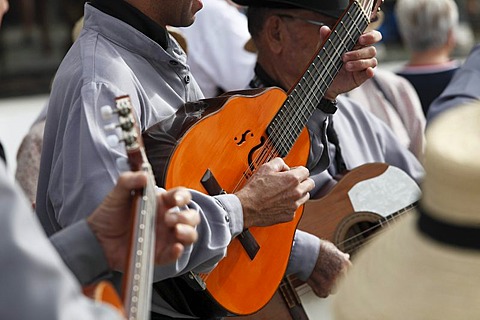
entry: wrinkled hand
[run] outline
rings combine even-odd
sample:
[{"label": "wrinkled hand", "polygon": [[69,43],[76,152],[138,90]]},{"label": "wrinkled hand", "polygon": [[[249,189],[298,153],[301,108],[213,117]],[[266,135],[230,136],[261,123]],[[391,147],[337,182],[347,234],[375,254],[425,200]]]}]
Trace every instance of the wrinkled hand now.
[{"label": "wrinkled hand", "polygon": [[281,158],[276,158],[261,166],[241,190],[235,193],[242,204],[244,219],[244,227],[247,228],[253,226],[266,226],[291,221],[294,217],[295,211],[310,198],[309,191],[313,190],[314,184],[313,180],[309,178],[309,171],[304,167],[289,168]]},{"label": "wrinkled hand", "polygon": [[325,298],[332,293],[337,280],[344,274],[351,265],[348,254],[342,252],[332,243],[322,239],[320,247],[320,252],[316,264],[312,273],[306,283],[311,286],[314,292],[318,297]]},{"label": "wrinkled hand", "polygon": [[[132,206],[133,198],[130,190],[139,189],[145,186],[147,182],[147,176],[141,172],[125,172],[119,178],[115,187],[105,198],[98,208],[87,218],[87,222],[104,250],[109,266],[113,270],[123,271],[127,259],[130,239],[130,232],[132,216]],[[193,243],[198,237],[195,227],[199,222],[200,218],[198,212],[191,210],[176,211],[170,208],[186,205],[191,199],[191,194],[185,189],[179,188],[161,192],[157,196],[157,210],[155,260],[155,264],[165,264],[173,261],[179,257],[183,251],[185,245]]]},{"label": "wrinkled hand", "polygon": [[[345,53],[342,58],[344,64],[325,95],[326,98],[332,100],[336,98],[339,94],[345,93],[359,86],[374,75],[373,68],[377,67],[376,49],[373,45],[381,40],[382,36],[380,32],[375,30],[364,33],[360,36],[356,45],[353,50]],[[329,36],[330,30],[327,26],[320,29],[320,37],[324,39]]]}]

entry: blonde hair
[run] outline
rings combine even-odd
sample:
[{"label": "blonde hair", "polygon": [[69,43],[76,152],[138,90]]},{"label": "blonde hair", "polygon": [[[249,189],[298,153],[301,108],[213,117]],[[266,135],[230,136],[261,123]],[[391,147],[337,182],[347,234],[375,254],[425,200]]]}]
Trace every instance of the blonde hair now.
[{"label": "blonde hair", "polygon": [[395,13],[400,34],[406,46],[411,50],[415,52],[419,52],[442,47],[448,42],[448,38],[451,31],[455,35],[459,22],[459,17],[458,8],[454,0],[397,0],[395,6]]}]

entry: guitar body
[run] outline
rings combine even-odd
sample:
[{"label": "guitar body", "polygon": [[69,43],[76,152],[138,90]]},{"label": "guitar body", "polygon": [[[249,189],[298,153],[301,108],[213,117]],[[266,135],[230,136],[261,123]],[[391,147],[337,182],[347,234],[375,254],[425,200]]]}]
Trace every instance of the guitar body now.
[{"label": "guitar body", "polygon": [[[188,128],[179,130],[183,133],[176,144],[165,168],[159,168],[155,163],[161,163],[149,157],[155,172],[163,172],[164,185],[167,189],[177,186],[183,186],[212,195],[219,192],[209,192],[202,182],[206,173],[210,173],[221,188],[228,193],[233,193],[241,188],[260,165],[271,159],[263,154],[271,154],[267,144],[267,128],[287,97],[285,92],[278,88],[268,89],[243,91],[219,98],[202,100],[207,105],[196,123],[188,122]],[[295,230],[302,214],[303,208],[299,208],[291,222],[265,227],[255,227],[248,229],[260,248],[253,259],[249,256],[237,237],[228,247],[226,256],[209,274],[201,275],[206,284],[206,292],[226,310],[225,314],[246,315],[257,311],[267,303],[275,292],[283,276],[287,266]],[[290,166],[305,165],[309,156],[310,142],[308,131],[304,129],[288,155],[283,160]],[[154,144],[147,132],[143,137],[149,154],[149,145]],[[157,175],[157,181],[163,177]]]},{"label": "guitar body", "polygon": [[84,294],[85,295],[98,302],[106,303],[112,306],[116,310],[124,317],[126,316],[122,300],[120,298],[116,290],[110,282],[106,281],[101,281],[97,284],[83,287],[82,289]]},{"label": "guitar body", "polygon": [[[347,173],[324,197],[314,200],[310,200],[305,204],[304,213],[298,227],[300,229],[332,242],[342,251],[352,254],[371,236],[382,227],[382,221],[387,221],[414,208],[414,203],[420,198],[420,190],[416,183],[404,172],[385,163],[369,163],[360,166]],[[311,291],[307,285],[293,276],[288,276],[282,280],[282,284],[270,302],[260,311],[252,315],[238,318],[246,320],[266,320],[270,319],[283,320],[312,320],[321,318],[314,316],[308,318],[308,307],[302,303],[298,292],[305,294]],[[369,209],[357,209],[364,204],[357,205],[356,202],[370,202]],[[375,201],[369,200],[371,193]]]},{"label": "guitar body", "polygon": [[345,175],[332,189],[327,196],[320,199],[308,201],[305,205],[305,209],[308,213],[303,218],[299,225],[299,229],[315,235],[323,239],[326,239],[334,243],[340,250],[350,253],[345,246],[345,240],[348,239],[348,235],[355,236],[350,229],[361,223],[372,224],[377,222],[383,217],[377,212],[357,212],[350,201],[349,193],[356,184],[382,175],[387,169],[389,165],[385,163],[369,163],[358,167]]}]

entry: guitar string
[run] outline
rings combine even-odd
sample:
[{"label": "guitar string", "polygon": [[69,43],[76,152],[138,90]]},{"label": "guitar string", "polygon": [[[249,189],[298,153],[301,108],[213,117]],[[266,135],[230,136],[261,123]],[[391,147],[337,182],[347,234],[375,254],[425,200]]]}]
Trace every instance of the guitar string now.
[{"label": "guitar string", "polygon": [[[354,249],[355,250],[358,250],[370,244],[375,238],[377,234],[374,234],[369,237],[367,237],[365,241],[361,242],[361,244],[356,246],[357,247],[348,247],[343,249],[342,251],[346,253],[352,253]],[[412,204],[412,205],[406,208],[402,211],[400,211],[398,215],[393,214],[394,216],[389,219],[385,220],[388,221],[393,221],[397,220],[405,214],[406,214],[414,209],[414,204]],[[313,290],[310,286],[306,286],[303,290],[305,290],[304,294],[309,293],[307,292],[312,292]],[[347,241],[345,241],[338,244],[334,244],[338,247]],[[375,227],[371,228],[375,230]]]},{"label": "guitar string", "polygon": [[[310,69],[307,69],[308,72],[306,74],[310,75],[310,79],[306,79],[303,77],[302,81],[296,89],[291,99],[287,99],[286,103],[289,108],[286,114],[290,114],[286,119],[293,119],[300,118],[299,116],[295,117],[291,115],[293,109],[294,113],[301,113],[302,109],[299,105],[299,99],[296,99],[296,93],[297,95],[300,88],[305,93],[305,89],[301,86],[302,82],[307,84],[308,88],[311,93],[315,87],[319,86],[319,82],[323,82],[327,87],[329,85],[324,81],[326,72],[330,78],[330,83],[333,79],[333,76],[329,72],[329,67],[322,63],[323,65],[321,76],[317,78],[312,77],[311,74]],[[285,132],[285,134],[280,131],[274,131],[271,139],[280,143],[287,141],[288,136]],[[320,98],[316,96],[317,100],[317,104],[313,104],[309,94],[306,94],[304,99],[300,101],[302,105],[307,105],[313,106],[311,113],[318,103]],[[337,61],[331,62],[333,59],[328,60],[335,65],[335,62],[341,66],[341,55],[336,55],[340,57],[338,57]],[[302,132],[298,125],[294,126],[283,126],[283,128],[290,127],[297,127],[297,133]],[[328,53],[328,50],[333,50],[325,47],[318,51],[320,52],[323,51]],[[352,38],[349,32],[346,32],[346,34],[352,41]],[[352,22],[346,21],[351,24],[353,23],[356,27],[356,22],[354,19]],[[330,38],[329,43],[333,44],[337,40],[335,39],[332,41]],[[321,57],[317,54],[316,60],[321,61]],[[333,36],[339,36],[339,32],[335,32]],[[283,137],[280,139],[274,139],[280,135]],[[336,67],[337,74],[340,67]],[[337,49],[335,47],[334,50],[338,53]],[[331,59],[332,54],[328,55]],[[343,39],[340,39],[341,44],[342,43]],[[318,73],[318,68],[314,65],[317,70]],[[308,100],[309,104],[304,100]],[[290,139],[290,145],[294,145],[292,144]],[[307,120],[310,117],[305,117]],[[322,94],[323,96],[323,90],[321,90]],[[335,30],[339,30],[336,27]],[[355,44],[352,42],[352,46]],[[344,24],[343,20],[341,23]],[[294,107],[296,106],[296,108],[291,108]],[[306,123],[306,119],[304,122]]]},{"label": "guitar string", "polygon": [[[311,76],[307,77],[304,76],[296,87],[292,90],[291,99],[286,99],[290,107],[287,112],[288,117],[285,119],[298,119],[305,114],[299,104],[309,106],[308,102],[313,106],[312,110],[308,110],[311,114],[320,100],[324,93],[324,87],[319,90],[313,90],[319,87],[321,81],[327,88],[333,80],[334,76],[330,73],[330,69],[334,68],[337,75],[342,64],[341,55],[337,49],[341,44],[348,52],[348,48],[345,44],[345,40],[342,39],[343,35],[338,33],[338,28],[335,28],[333,33],[334,39],[330,37],[327,41],[332,45],[329,47],[322,47],[312,65],[315,67],[318,73],[319,71],[315,64],[315,60],[321,62],[322,66],[322,70],[320,73],[320,77],[315,78]],[[283,136],[283,143],[288,142],[290,146],[293,145],[295,138],[283,131],[278,132],[278,134]],[[303,99],[298,99],[299,91],[306,92],[302,85],[303,83],[307,85],[310,94],[303,95]],[[296,132],[298,133],[304,128],[297,123],[294,123],[293,125],[287,126],[283,126],[283,128],[296,128]],[[329,59],[327,61],[334,66],[332,68],[325,64],[324,61],[320,55],[322,52],[326,53]],[[354,18],[353,20],[347,22],[354,25],[358,31],[357,23]],[[312,104],[311,95],[316,99],[316,103]],[[351,46],[353,47],[356,41],[352,41]],[[352,40],[351,34],[347,33],[347,35]],[[288,141],[286,141],[290,137],[294,138]],[[320,96],[315,95],[315,93],[320,93]],[[305,74],[311,75],[310,71]],[[340,37],[340,39],[336,39],[335,36]],[[350,17],[350,12],[346,15]],[[361,19],[361,15],[356,17]],[[309,118],[309,116],[304,118],[304,120]],[[308,72],[311,68],[311,66],[307,70]],[[335,59],[331,57],[335,55]],[[324,80],[328,77],[328,81]],[[295,114],[293,116],[291,111]],[[295,108],[292,108],[292,104]]]},{"label": "guitar string", "polygon": [[[415,206],[413,203],[412,205],[408,207],[403,209],[403,210],[393,214],[386,219],[380,219],[377,224],[371,227],[360,232],[349,238],[345,239],[337,244],[334,244],[338,247],[342,247],[345,244],[350,244],[350,246],[345,246],[342,251],[349,253],[362,247],[368,243],[373,239],[374,235],[365,237],[363,236],[370,233],[379,227],[390,226],[390,224],[394,223],[400,218],[407,213],[414,210]],[[356,243],[360,243],[360,245],[353,244],[352,241],[356,241]],[[362,239],[358,238],[362,237]]]},{"label": "guitar string", "polygon": [[[329,84],[324,81],[325,76],[321,74],[329,73],[329,67],[323,63],[323,67],[319,77],[315,78],[311,75],[310,68],[308,69],[306,74],[310,75],[309,80],[304,76],[294,90],[293,94],[289,95],[285,103],[287,116],[279,119],[280,128],[289,128],[293,127],[297,133],[304,127],[299,125],[296,119],[301,118],[298,114],[304,115],[304,121],[308,118],[302,113],[303,109],[299,107],[298,91],[300,90],[306,93],[303,100],[300,100],[303,105],[307,104],[305,100],[311,101],[310,95],[313,91],[314,87],[318,86],[318,83],[323,81],[326,87]],[[272,147],[278,150],[279,146],[288,144],[292,145],[291,140],[287,141],[290,136],[281,130],[273,130],[271,135],[267,138],[274,142]],[[302,83],[306,83],[309,90],[308,94],[302,86]],[[284,125],[290,121],[287,119],[291,119],[295,120],[293,125]],[[317,96],[317,104],[309,104],[313,106],[311,111],[312,113],[319,101]],[[329,50],[333,50],[324,47],[319,49],[319,52]],[[317,55],[314,61],[318,61],[321,57]],[[332,81],[333,78],[330,73],[329,75]],[[338,33],[335,33],[334,36],[338,36]],[[313,80],[314,85],[310,84]],[[331,39],[330,41],[331,45],[333,42]],[[337,60],[341,60],[340,56]],[[338,66],[336,70],[338,74]],[[294,115],[291,114],[293,110]],[[330,62],[334,64],[336,62]],[[319,71],[317,67],[317,72]],[[323,94],[323,89],[321,93]]]},{"label": "guitar string", "polygon": [[[340,41],[330,38],[328,39],[329,43],[333,44],[330,48],[322,48],[321,53],[322,51],[326,53],[330,59],[326,60],[334,65],[336,73],[337,75],[342,64],[341,55],[337,48],[343,45],[344,53],[350,49],[345,43],[345,39],[349,38],[351,49],[355,45],[356,41],[351,35],[347,28],[340,29],[340,33],[338,33],[338,29],[336,26],[332,32],[335,34]],[[299,100],[295,99],[295,95],[300,91],[306,92],[301,85],[302,83],[306,83],[310,92],[315,93],[313,89],[320,86],[319,82],[323,81],[323,83],[327,88],[332,81],[334,77],[329,71],[331,68],[325,65],[319,54],[312,64],[316,69],[318,74],[318,69],[315,64],[315,61],[321,61],[323,66],[321,74],[324,74],[318,78],[308,77],[304,76],[298,86],[294,90],[292,96],[293,104],[297,108],[290,109],[297,113],[301,112],[303,110],[299,106]],[[362,22],[362,15],[356,14],[354,19],[347,20],[346,22],[356,27],[359,37],[362,32],[358,26],[360,19]],[[300,102],[302,105],[306,105],[306,99],[312,106],[312,101],[308,93]],[[303,126],[283,126],[283,128],[292,127],[297,127],[297,133],[302,130]],[[353,11],[359,8],[355,7],[351,10],[348,10],[346,16],[351,17]],[[313,95],[317,100],[316,104],[313,104],[314,108],[318,104],[320,97]],[[286,119],[295,119],[300,118],[299,116],[295,117],[291,115]],[[325,80],[325,73],[327,73],[329,79],[327,83]],[[306,74],[311,75],[310,71],[311,67],[308,68]],[[333,59],[332,57],[334,53],[337,58]],[[339,23],[344,24],[343,18]],[[368,21],[364,25],[366,28]],[[337,46],[333,43],[337,41]],[[293,145],[292,140],[289,145]],[[323,90],[320,90],[323,96]],[[361,13],[361,10],[356,10]],[[331,52],[333,50],[336,52]]]}]

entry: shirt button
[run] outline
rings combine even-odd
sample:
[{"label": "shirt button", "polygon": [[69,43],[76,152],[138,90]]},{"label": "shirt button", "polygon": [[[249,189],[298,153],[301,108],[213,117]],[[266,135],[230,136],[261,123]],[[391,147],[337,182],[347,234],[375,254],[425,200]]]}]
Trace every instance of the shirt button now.
[{"label": "shirt button", "polygon": [[190,76],[188,75],[184,77],[184,80],[186,84],[190,83]]},{"label": "shirt button", "polygon": [[178,65],[178,62],[174,60],[170,60],[169,62],[170,64],[175,66]]}]

